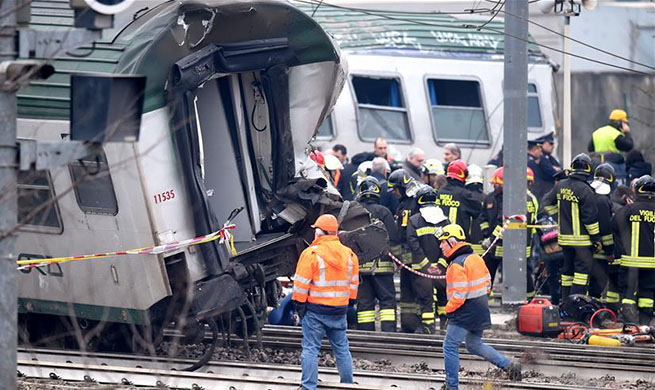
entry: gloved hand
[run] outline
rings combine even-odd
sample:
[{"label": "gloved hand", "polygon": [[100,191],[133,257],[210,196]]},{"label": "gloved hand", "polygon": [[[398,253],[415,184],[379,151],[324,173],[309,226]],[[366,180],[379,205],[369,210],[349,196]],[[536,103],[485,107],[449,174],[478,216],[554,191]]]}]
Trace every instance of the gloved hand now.
[{"label": "gloved hand", "polygon": [[431,264],[427,270],[427,273],[434,275],[443,275],[442,268],[437,265],[433,264]]},{"label": "gloved hand", "polygon": [[486,237],[481,243],[482,247],[486,250],[487,249],[491,246],[492,241],[492,237]]},{"label": "gloved hand", "polygon": [[307,304],[296,301],[294,301],[295,310],[301,320],[303,318],[306,312],[306,305]]},{"label": "gloved hand", "polygon": [[594,250],[595,253],[602,253],[603,251],[603,247],[601,242],[593,242]]},{"label": "gloved hand", "polygon": [[609,265],[613,264],[615,262],[615,258],[614,255],[609,255],[607,259]]}]

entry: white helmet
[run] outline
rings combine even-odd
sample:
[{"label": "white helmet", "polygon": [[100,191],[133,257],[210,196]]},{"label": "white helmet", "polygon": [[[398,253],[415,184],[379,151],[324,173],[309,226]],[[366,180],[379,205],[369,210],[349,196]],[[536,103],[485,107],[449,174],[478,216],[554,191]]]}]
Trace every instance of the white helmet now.
[{"label": "white helmet", "polygon": [[437,159],[428,159],[424,161],[424,166],[427,172],[427,174],[440,175],[446,174],[445,173],[443,163],[441,162]]},{"label": "white helmet", "polygon": [[334,171],[343,169],[343,166],[339,159],[335,156],[331,154],[326,154],[324,155],[325,165],[325,169],[330,171]]},{"label": "white helmet", "polygon": [[358,181],[360,181],[364,178],[369,175],[372,169],[372,161],[365,161],[360,164],[359,165],[357,171]]},{"label": "white helmet", "polygon": [[468,174],[465,185],[476,183],[484,184],[484,177],[482,168],[474,164],[472,164],[467,166],[468,172]]}]

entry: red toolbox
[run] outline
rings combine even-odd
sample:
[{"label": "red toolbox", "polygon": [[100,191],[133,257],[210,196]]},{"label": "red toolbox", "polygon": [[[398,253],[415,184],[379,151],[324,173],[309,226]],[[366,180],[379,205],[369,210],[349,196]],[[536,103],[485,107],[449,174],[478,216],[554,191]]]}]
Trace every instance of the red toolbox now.
[{"label": "red toolbox", "polygon": [[517,321],[517,328],[518,332],[525,335],[554,337],[561,332],[560,321],[559,308],[551,304],[550,300],[543,298],[535,298],[530,302],[520,307],[518,312]]}]

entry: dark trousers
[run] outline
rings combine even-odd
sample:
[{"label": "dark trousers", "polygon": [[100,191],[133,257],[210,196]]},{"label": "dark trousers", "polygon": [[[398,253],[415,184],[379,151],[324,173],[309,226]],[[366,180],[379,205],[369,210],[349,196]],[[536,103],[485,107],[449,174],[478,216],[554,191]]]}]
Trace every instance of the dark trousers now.
[{"label": "dark trousers", "polygon": [[619,306],[620,308],[619,278],[621,266],[619,265],[608,265],[608,282],[606,296],[606,301],[607,307],[613,311],[618,314]]},{"label": "dark trousers", "polygon": [[608,278],[608,265],[607,258],[593,257],[589,281],[589,296],[596,299],[600,300],[607,284]]},{"label": "dark trousers", "polygon": [[392,273],[386,273],[388,274],[360,275],[360,281],[357,298],[357,317],[358,329],[371,331],[375,331],[375,325],[376,303],[378,303],[380,311],[381,330],[385,332],[396,332],[396,318],[395,314],[396,308],[395,287]]},{"label": "dark trousers", "polygon": [[622,297],[622,305],[636,305],[639,313],[639,322],[643,325],[649,325],[653,317],[653,304],[655,297],[655,269],[645,268],[638,268],[621,266],[619,280],[619,291]]},{"label": "dark trousers", "polygon": [[561,296],[560,285],[561,269],[563,265],[563,255],[560,251],[559,253],[550,254],[545,256],[545,261],[547,273],[547,283],[549,291],[551,298],[551,302],[555,305],[559,305]]},{"label": "dark trousers", "polygon": [[591,270],[593,250],[591,246],[562,246],[564,258],[563,266],[561,272],[561,284],[562,288],[561,293],[562,298],[565,299],[570,295],[579,294],[587,294],[589,278],[589,274]]},{"label": "dark trousers", "polygon": [[400,304],[401,326],[404,333],[414,333],[421,323],[428,325],[434,324],[434,309],[433,284],[431,279],[424,278],[414,274],[403,268],[400,274]]},{"label": "dark trousers", "polygon": [[444,279],[436,279],[438,280],[433,280],[434,294],[433,298],[436,304],[435,311],[436,315],[439,316],[446,315],[445,308],[447,303],[446,280]]}]

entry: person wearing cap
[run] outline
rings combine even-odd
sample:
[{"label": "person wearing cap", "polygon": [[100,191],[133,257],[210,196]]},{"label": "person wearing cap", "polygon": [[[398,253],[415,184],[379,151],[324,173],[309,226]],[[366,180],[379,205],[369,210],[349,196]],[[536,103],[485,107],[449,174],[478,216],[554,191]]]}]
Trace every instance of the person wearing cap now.
[{"label": "person wearing cap", "polygon": [[554,133],[551,132],[534,140],[537,143],[541,145],[542,155],[539,162],[539,171],[534,173],[540,182],[537,186],[540,192],[544,194],[552,189],[555,184],[555,175],[562,170],[560,162],[553,156],[554,146]]},{"label": "person wearing cap", "polygon": [[460,367],[459,362],[459,347],[465,340],[467,350],[472,354],[480,356],[505,371],[508,375],[510,380],[521,380],[521,365],[517,362],[512,362],[505,356],[483,342],[481,338],[484,330],[491,328],[491,319],[488,304],[488,297],[491,285],[490,275],[482,258],[473,252],[472,248],[465,240],[465,233],[461,226],[454,224],[450,224],[443,227],[437,234],[443,256],[447,262],[446,279],[447,303],[445,309],[448,319],[448,325],[443,344],[444,363],[446,374],[446,390],[455,390],[459,388],[458,375]]},{"label": "person wearing cap", "polygon": [[318,354],[323,337],[327,335],[334,353],[341,383],[353,383],[352,360],[346,333],[347,325],[346,315],[349,305],[355,304],[359,282],[359,264],[358,259],[351,249],[341,244],[337,235],[338,229],[338,222],[335,216],[328,214],[320,215],[312,226],[315,230],[314,241],[302,252],[297,264],[292,297],[301,320],[303,334],[301,360],[302,372],[301,389],[316,390],[318,378]]},{"label": "person wearing cap", "polygon": [[539,199],[553,187],[554,181],[551,186],[552,175],[547,175],[542,171],[543,151],[541,142],[536,139],[532,140],[528,140],[528,145],[527,166],[533,171],[535,178],[534,182],[529,187],[530,191]]},{"label": "person wearing cap", "polygon": [[631,136],[629,127],[627,114],[624,110],[616,109],[611,112],[609,119],[609,123],[605,126],[599,128],[593,132],[588,147],[588,152],[597,152],[601,153],[608,152],[618,153],[631,151],[634,146],[634,142]]},{"label": "person wearing cap", "polygon": [[542,157],[548,164],[552,166],[555,171],[560,171],[562,168],[560,163],[554,155],[553,157],[554,147],[554,132],[551,131],[547,134],[534,140],[541,144],[543,153]]}]

